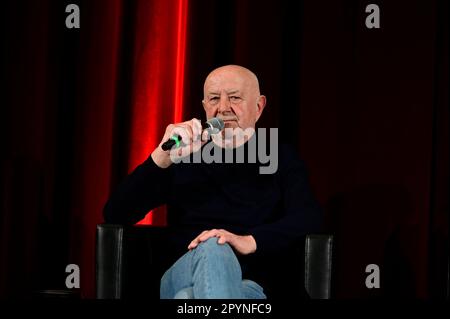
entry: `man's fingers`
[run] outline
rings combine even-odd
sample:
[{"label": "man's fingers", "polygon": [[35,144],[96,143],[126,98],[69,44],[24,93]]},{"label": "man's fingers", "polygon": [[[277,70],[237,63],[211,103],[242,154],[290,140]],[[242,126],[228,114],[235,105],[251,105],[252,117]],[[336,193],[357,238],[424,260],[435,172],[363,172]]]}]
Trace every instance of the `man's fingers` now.
[{"label": "man's fingers", "polygon": [[216,237],[218,236],[217,231],[218,230],[212,230],[198,237],[198,241],[201,242],[203,242],[207,240],[212,237]]},{"label": "man's fingers", "polygon": [[192,242],[196,242],[196,243],[200,242],[200,237],[209,232],[210,231],[203,231],[202,233],[195,238]]},{"label": "man's fingers", "polygon": [[222,236],[219,236],[218,244],[224,244],[228,242],[227,237],[224,235],[220,235]]},{"label": "man's fingers", "polygon": [[198,244],[200,242],[199,237],[208,232],[209,231],[204,231],[193,240],[191,242],[188,246],[188,250],[189,249],[195,248]]},{"label": "man's fingers", "polygon": [[195,141],[194,141],[192,145],[192,149],[191,151],[192,153],[195,152],[199,151],[201,147],[206,143],[204,142],[199,139]]},{"label": "man's fingers", "polygon": [[199,120],[195,118],[191,120],[192,124],[193,134],[193,140],[196,141],[199,139],[202,132],[202,126],[200,120]]},{"label": "man's fingers", "polygon": [[212,237],[218,237],[217,243],[222,245],[227,243],[235,249],[237,253],[245,255],[255,252],[256,248],[256,243],[253,237],[249,235],[245,236],[241,236],[230,232],[223,229],[214,229],[212,230],[204,231],[199,235],[189,244],[188,249],[190,250],[195,248],[202,242]]},{"label": "man's fingers", "polygon": [[206,142],[205,135],[207,132],[203,130],[200,120],[194,118],[188,121],[179,123],[173,124],[168,125],[161,144],[163,143],[173,136],[178,135],[181,139],[182,147],[173,147],[169,153],[171,157],[177,158],[181,158],[187,156],[192,153],[198,151]]},{"label": "man's fingers", "polygon": [[189,250],[194,248],[198,245],[198,241],[197,240],[193,240],[188,246],[188,248]]},{"label": "man's fingers", "polygon": [[205,131],[202,131],[201,138],[202,141],[208,141],[209,137],[209,134],[207,130],[203,130]]},{"label": "man's fingers", "polygon": [[[192,241],[191,242],[188,247],[188,249],[192,249],[196,247],[200,243],[205,241],[212,237],[222,237],[225,235],[222,230],[212,229],[214,230],[204,231]],[[226,237],[224,238],[225,242],[223,243],[227,242]]]},{"label": "man's fingers", "polygon": [[173,135],[177,134],[182,138],[182,142],[186,145],[188,145],[192,143],[193,134],[192,129],[189,125],[181,124],[178,125],[174,127],[171,135]]}]

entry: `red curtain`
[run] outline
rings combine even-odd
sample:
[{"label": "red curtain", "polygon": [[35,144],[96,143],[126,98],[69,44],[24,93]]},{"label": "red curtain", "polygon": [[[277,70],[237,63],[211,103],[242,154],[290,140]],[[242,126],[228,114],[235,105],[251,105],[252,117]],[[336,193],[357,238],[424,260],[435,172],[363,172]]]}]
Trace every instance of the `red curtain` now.
[{"label": "red curtain", "polygon": [[[141,1],[137,3],[136,11],[135,42],[133,53],[132,84],[131,119],[130,123],[131,133],[129,140],[130,146],[128,165],[129,172],[146,159],[150,153],[158,144],[166,126],[171,123],[176,123],[183,120],[183,106],[185,66],[185,52],[187,28],[187,0],[172,0],[168,1]],[[164,224],[164,210],[158,212],[155,222],[152,214],[148,214],[140,224]]]},{"label": "red curtain", "polygon": [[[76,169],[77,173],[73,184],[78,186],[71,215],[72,244],[73,260],[86,270],[93,267],[95,240],[95,232],[94,225],[102,222],[102,209],[109,194],[111,183],[111,157],[114,141],[113,124],[124,120],[119,117],[124,113],[114,112],[117,97],[114,93],[118,86],[120,73],[118,66],[121,52],[125,49],[132,53],[132,67],[128,71],[131,75],[131,91],[130,102],[124,109],[128,111],[129,127],[127,153],[127,169],[130,173],[135,167],[144,161],[158,144],[166,125],[183,120],[183,100],[186,34],[187,0],[153,1],[139,1],[134,8],[134,21],[131,25],[133,38],[129,43],[134,43],[133,47],[119,49],[119,45],[124,45],[125,39],[119,35],[125,26],[121,26],[124,2],[116,0],[103,7],[100,2],[90,7],[94,19],[86,21],[85,27],[97,32],[86,33],[87,37],[82,39],[81,47],[86,48],[83,52],[84,68],[79,77],[80,83],[85,79],[90,78],[81,88],[80,96],[82,108],[79,115],[77,133]],[[83,271],[81,279],[82,291],[87,296],[93,297],[94,271]],[[151,212],[138,224],[165,224],[165,208],[158,208],[155,220]]]},{"label": "red curtain", "polygon": [[105,5],[100,2],[93,2],[88,10],[81,10],[81,14],[86,16],[82,20],[82,30],[96,30],[92,32],[82,32],[80,39],[80,68],[77,77],[77,105],[74,124],[74,157],[72,167],[67,167],[74,172],[71,183],[73,187],[73,193],[69,213],[70,219],[69,224],[70,234],[68,263],[74,263],[80,267],[81,289],[83,297],[94,297],[94,289],[95,275],[93,262],[95,254],[95,229],[94,225],[102,223],[102,209],[109,195],[112,167],[111,157],[114,141],[114,123],[116,96],[115,92],[118,79],[118,62],[120,55],[120,36],[122,25],[122,0],[114,0]]},{"label": "red curtain", "polygon": [[[6,129],[14,138],[7,145],[8,155],[2,162],[2,210],[8,212],[2,220],[2,279],[1,294],[11,295],[23,293],[15,290],[22,282],[48,288],[60,287],[64,283],[65,265],[72,263],[79,265],[81,272],[81,289],[83,297],[94,297],[94,283],[95,225],[103,222],[102,210],[112,188],[116,186],[114,176],[118,168],[112,159],[114,152],[125,153],[126,171],[130,171],[147,158],[159,142],[166,125],[183,120],[186,36],[188,0],[130,2],[121,0],[95,1],[80,4],[81,26],[79,30],[64,29],[65,5],[50,0],[37,5],[35,1],[9,4],[11,12],[29,21],[24,27],[15,19],[7,22],[19,40],[11,39],[7,74],[18,74],[16,81],[13,77],[7,99],[26,107],[27,117],[21,118],[23,111],[17,106],[6,110],[5,119],[20,126],[5,123]],[[47,273],[58,272],[56,283],[39,283],[36,279],[42,269]],[[164,208],[159,211],[155,220],[150,213],[141,223],[165,224]],[[123,98],[123,64],[128,66],[126,72],[130,78],[128,100]],[[39,226],[40,219],[50,229],[59,228],[48,233],[51,238],[45,239],[44,228]],[[125,121],[128,131],[122,131],[123,137],[117,135],[118,126]],[[30,189],[21,192],[13,185],[29,185]],[[126,138],[126,146],[117,148],[116,142]],[[31,94],[22,94],[19,89],[26,90],[32,89]],[[27,77],[19,70],[23,62]],[[23,12],[41,12],[37,15],[20,14]],[[28,52],[33,52],[33,59],[27,59]],[[22,212],[26,218],[17,217],[17,212]],[[47,251],[39,256],[39,249]],[[43,248],[48,243],[54,247]],[[41,19],[49,24],[40,24]],[[60,257],[47,257],[53,254]],[[67,185],[63,191],[61,185]]]},{"label": "red curtain", "polygon": [[[436,3],[410,3],[405,7],[392,3],[381,3],[384,27],[372,33],[364,27],[364,2],[347,8],[337,1],[328,4],[328,10],[324,11],[320,3],[305,2],[304,31],[302,57],[299,128],[303,153],[308,161],[314,184],[329,216],[329,228],[336,234],[339,252],[335,266],[340,275],[335,278],[342,298],[360,296],[375,297],[384,294],[394,297],[400,295],[423,298],[427,297],[429,292],[428,274],[430,265],[426,257],[429,253],[430,207],[432,188],[433,131],[435,108],[442,108],[442,104],[436,105],[435,96],[439,70],[436,66],[436,57],[443,54],[433,36],[436,32]],[[370,290],[364,286],[365,266],[372,263],[380,265],[383,290]],[[413,16],[420,13],[425,15],[421,24],[402,25],[400,16],[408,15]],[[314,19],[321,14],[323,19]],[[311,64],[312,59],[319,63]]]}]

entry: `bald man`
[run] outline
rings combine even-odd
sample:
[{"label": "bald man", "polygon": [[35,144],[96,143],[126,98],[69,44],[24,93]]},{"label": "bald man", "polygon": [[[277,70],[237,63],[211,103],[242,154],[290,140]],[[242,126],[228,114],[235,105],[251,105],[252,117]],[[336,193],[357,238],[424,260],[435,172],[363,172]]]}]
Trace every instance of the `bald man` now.
[{"label": "bald man", "polygon": [[[321,212],[309,188],[304,164],[297,157],[291,146],[279,145],[279,169],[272,175],[259,174],[258,163],[252,163],[247,156],[244,163],[206,162],[194,163],[176,162],[173,158],[192,156],[209,145],[211,153],[221,152],[225,149],[248,154],[250,142],[256,138],[255,126],[266,105],[266,97],[260,94],[258,79],[254,73],[242,66],[228,65],[213,70],[205,79],[203,105],[207,120],[216,116],[224,121],[225,130],[209,139],[199,120],[195,118],[185,122],[168,125],[159,145],[147,160],[134,170],[118,188],[105,205],[104,216],[107,223],[133,224],[143,218],[148,211],[163,204],[168,204],[168,221],[173,233],[170,244],[173,262],[161,279],[160,296],[164,299],[172,298],[223,299],[227,298],[264,299],[276,294],[276,289],[272,289],[273,278],[282,278],[283,272],[273,261],[289,254],[289,246],[307,233],[318,231],[321,220]],[[175,134],[181,136],[183,143],[181,147],[166,151],[161,148],[162,144]],[[295,287],[304,295],[304,287]]]}]

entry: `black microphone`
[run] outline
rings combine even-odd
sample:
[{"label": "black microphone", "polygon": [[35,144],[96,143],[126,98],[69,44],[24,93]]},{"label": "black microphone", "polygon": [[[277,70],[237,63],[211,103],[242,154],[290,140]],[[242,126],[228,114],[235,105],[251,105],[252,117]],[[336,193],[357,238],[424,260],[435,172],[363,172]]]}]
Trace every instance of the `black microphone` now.
[{"label": "black microphone", "polygon": [[[202,124],[202,129],[207,130],[209,135],[214,134],[216,134],[222,131],[225,125],[222,119],[215,117],[210,119],[203,123]],[[179,147],[181,144],[182,139],[180,135],[175,135],[171,137],[168,140],[162,144],[161,148],[165,151],[172,149],[173,146]]]}]

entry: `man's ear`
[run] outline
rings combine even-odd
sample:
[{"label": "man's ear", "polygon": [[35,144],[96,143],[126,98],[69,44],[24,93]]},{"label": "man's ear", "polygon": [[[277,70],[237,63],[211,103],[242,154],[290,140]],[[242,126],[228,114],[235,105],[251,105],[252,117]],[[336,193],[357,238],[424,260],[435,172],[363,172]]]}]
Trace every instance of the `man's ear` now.
[{"label": "man's ear", "polygon": [[261,116],[266,104],[266,97],[264,95],[260,95],[258,99],[256,105],[256,111],[257,111],[256,116],[256,120],[257,122],[260,116]]}]

